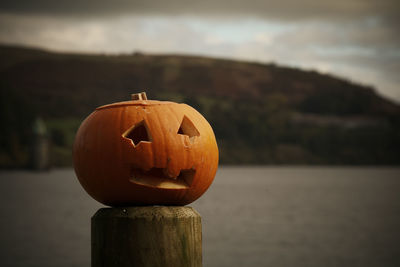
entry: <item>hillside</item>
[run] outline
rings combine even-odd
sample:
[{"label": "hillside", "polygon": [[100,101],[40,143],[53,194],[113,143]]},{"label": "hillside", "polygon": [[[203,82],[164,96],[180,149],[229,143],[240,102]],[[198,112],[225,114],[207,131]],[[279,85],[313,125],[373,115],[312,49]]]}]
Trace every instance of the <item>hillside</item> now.
[{"label": "hillside", "polygon": [[400,138],[399,122],[400,106],[377,95],[373,88],[360,85],[332,76],[269,64],[261,64],[191,56],[134,54],[124,55],[92,55],[55,53],[20,47],[0,46],[1,123],[8,126],[1,134],[1,145],[0,166],[17,167],[26,165],[31,124],[36,116],[44,118],[50,131],[54,165],[64,165],[70,163],[70,149],[75,131],[80,121],[98,106],[105,104],[129,99],[131,93],[145,90],[150,98],[188,103],[197,109],[209,120],[215,131],[221,152],[221,163],[286,164],[399,164]]}]

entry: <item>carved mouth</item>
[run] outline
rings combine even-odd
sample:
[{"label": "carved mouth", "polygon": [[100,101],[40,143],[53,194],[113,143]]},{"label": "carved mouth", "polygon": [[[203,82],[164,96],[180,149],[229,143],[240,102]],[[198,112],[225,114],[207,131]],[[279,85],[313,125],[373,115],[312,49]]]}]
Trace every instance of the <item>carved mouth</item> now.
[{"label": "carved mouth", "polygon": [[191,185],[196,171],[193,169],[185,169],[181,170],[178,176],[174,177],[169,177],[166,173],[166,169],[162,168],[152,168],[147,171],[142,170],[138,168],[132,168],[129,180],[134,183],[146,186],[159,188],[170,189],[185,189],[190,187]]}]

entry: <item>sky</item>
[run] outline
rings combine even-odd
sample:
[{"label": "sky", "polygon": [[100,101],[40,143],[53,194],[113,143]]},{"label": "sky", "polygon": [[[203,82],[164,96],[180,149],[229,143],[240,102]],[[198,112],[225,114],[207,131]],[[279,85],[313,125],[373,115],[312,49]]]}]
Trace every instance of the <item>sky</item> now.
[{"label": "sky", "polygon": [[400,103],[400,0],[338,0],[332,1],[316,0],[280,1],[264,0],[205,0],[201,1],[177,0],[168,1],[142,0],[78,0],[62,1],[44,0],[30,1],[26,0],[12,1],[3,0],[0,4],[0,43],[26,45],[60,51],[98,53],[131,53],[135,51],[152,54],[163,54],[167,53],[200,55],[265,63],[273,62],[280,65],[316,70],[323,73],[329,73],[358,83],[375,87],[379,94]]}]

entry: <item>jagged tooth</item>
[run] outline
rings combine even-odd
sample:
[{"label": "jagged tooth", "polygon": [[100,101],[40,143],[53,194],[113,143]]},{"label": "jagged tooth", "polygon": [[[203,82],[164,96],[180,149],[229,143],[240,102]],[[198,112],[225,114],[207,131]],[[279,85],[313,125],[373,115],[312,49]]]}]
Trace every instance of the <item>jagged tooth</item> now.
[{"label": "jagged tooth", "polygon": [[181,179],[190,187],[193,181],[193,178],[196,172],[197,171],[193,168],[189,169],[181,170],[180,179]]},{"label": "jagged tooth", "polygon": [[170,179],[177,180],[177,179],[180,174],[180,172],[176,175],[169,173],[167,168],[163,169],[163,172],[166,177]]}]

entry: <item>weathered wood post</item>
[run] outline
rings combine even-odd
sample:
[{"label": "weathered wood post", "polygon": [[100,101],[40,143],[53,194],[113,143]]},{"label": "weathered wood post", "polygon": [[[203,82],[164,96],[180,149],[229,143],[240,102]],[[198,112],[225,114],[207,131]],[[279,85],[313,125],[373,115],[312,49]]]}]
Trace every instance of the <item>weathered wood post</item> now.
[{"label": "weathered wood post", "polygon": [[92,218],[92,267],[122,267],[126,266],[147,267],[195,267],[202,266],[201,217],[194,209],[184,206],[198,199],[210,186],[215,176],[218,166],[218,148],[212,128],[201,114],[188,105],[166,101],[148,100],[145,93],[131,95],[132,100],[100,106],[83,121],[76,135],[73,150],[74,166],[77,177],[86,191],[96,200],[113,208],[100,209]]},{"label": "weathered wood post", "polygon": [[43,120],[39,117],[37,117],[34,122],[32,128],[32,134],[31,153],[30,157],[31,163],[30,161],[31,168],[35,170],[40,170],[38,171],[49,169],[50,165],[49,137],[47,131],[46,126]]},{"label": "weathered wood post", "polygon": [[148,207],[106,208],[99,209],[92,218],[92,267],[126,267],[130,266],[145,267],[202,267],[202,248],[201,217],[192,207],[166,206],[150,206]]}]

